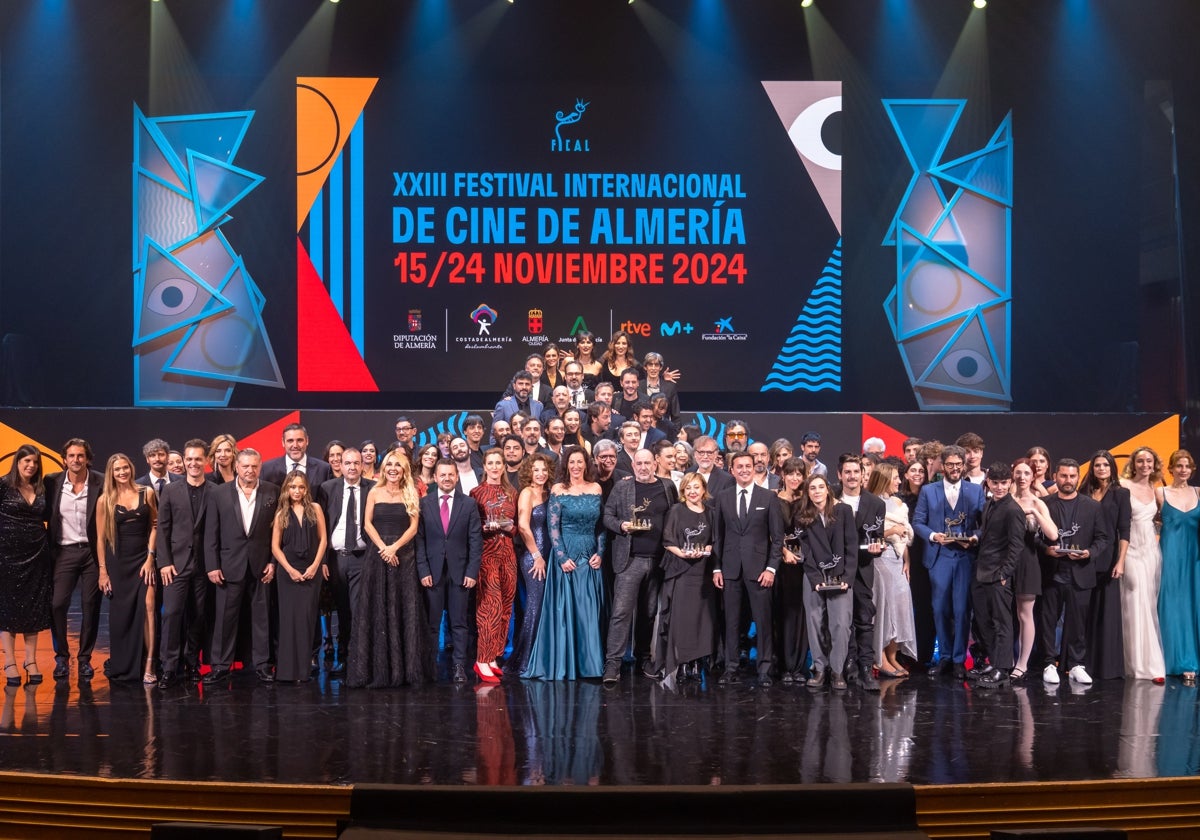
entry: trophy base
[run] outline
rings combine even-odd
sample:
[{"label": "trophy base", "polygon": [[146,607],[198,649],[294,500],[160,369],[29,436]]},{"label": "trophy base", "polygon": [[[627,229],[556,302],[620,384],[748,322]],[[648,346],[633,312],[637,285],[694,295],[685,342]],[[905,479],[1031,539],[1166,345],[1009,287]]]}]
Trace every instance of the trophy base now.
[{"label": "trophy base", "polygon": [[820,594],[834,594],[847,592],[849,588],[849,583],[838,581],[826,581],[815,585],[814,590]]}]

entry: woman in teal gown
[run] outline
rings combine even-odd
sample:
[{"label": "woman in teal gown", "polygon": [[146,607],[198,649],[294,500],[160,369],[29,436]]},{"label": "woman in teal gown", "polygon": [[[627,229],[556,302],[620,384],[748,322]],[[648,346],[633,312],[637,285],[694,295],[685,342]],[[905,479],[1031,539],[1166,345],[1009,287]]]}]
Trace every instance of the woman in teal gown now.
[{"label": "woman in teal gown", "polygon": [[1168,468],[1173,480],[1171,486],[1158,490],[1162,521],[1160,544],[1162,557],[1162,574],[1158,606],[1166,673],[1183,676],[1185,683],[1195,684],[1196,672],[1200,669],[1200,539],[1200,496],[1196,488],[1187,485],[1194,469],[1194,461],[1188,451],[1180,449],[1171,454]]},{"label": "woman in teal gown", "polygon": [[561,462],[557,482],[551,489],[548,510],[551,550],[538,625],[523,678],[554,680],[601,677],[604,663],[601,628],[606,621],[601,561],[607,537],[602,522],[602,498],[590,456],[584,449],[571,450]]}]

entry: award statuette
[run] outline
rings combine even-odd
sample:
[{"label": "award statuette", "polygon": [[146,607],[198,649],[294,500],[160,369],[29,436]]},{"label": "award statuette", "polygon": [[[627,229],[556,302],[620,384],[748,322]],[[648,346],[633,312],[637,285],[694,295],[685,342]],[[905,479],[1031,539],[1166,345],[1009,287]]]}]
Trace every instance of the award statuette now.
[{"label": "award statuette", "polygon": [[1059,551],[1074,559],[1082,558],[1085,549],[1069,540],[1078,533],[1080,526],[1076,523],[1072,523],[1072,527],[1068,530],[1064,530],[1060,531],[1058,546]]},{"label": "award statuette", "polygon": [[483,531],[504,531],[509,529],[514,524],[512,518],[503,514],[500,510],[508,501],[507,494],[502,494],[496,501],[487,503],[487,514],[483,526]]},{"label": "award statuette", "polygon": [[883,540],[881,534],[883,527],[883,517],[876,517],[875,523],[865,525],[863,529],[866,539],[866,543],[858,547],[862,550],[869,550],[874,547],[878,546],[882,549]]},{"label": "award statuette", "polygon": [[648,499],[643,499],[643,503],[640,506],[635,503],[631,503],[631,516],[628,522],[628,532],[643,532],[652,530],[653,526],[650,520],[645,518],[639,518],[637,514],[648,509],[651,503]]},{"label": "award statuette", "polygon": [[700,558],[709,556],[711,552],[710,548],[703,539],[697,541],[696,538],[701,536],[705,530],[705,526],[702,522],[696,529],[684,528],[685,539],[684,543],[680,548],[684,556],[688,558]]},{"label": "award statuette", "polygon": [[963,527],[966,517],[966,511],[960,513],[955,517],[948,517],[944,519],[946,528],[944,532],[945,537],[949,540],[968,547],[971,543],[971,539]]},{"label": "award statuette", "polygon": [[784,547],[798,558],[802,555],[802,537],[805,531],[803,528],[797,527],[784,535]]},{"label": "award statuette", "polygon": [[828,563],[818,561],[818,565],[821,570],[823,578],[822,582],[815,585],[814,591],[821,594],[833,594],[845,592],[849,589],[849,584],[842,580],[840,576],[830,577],[828,572],[840,564],[843,558],[839,555],[833,555]]}]

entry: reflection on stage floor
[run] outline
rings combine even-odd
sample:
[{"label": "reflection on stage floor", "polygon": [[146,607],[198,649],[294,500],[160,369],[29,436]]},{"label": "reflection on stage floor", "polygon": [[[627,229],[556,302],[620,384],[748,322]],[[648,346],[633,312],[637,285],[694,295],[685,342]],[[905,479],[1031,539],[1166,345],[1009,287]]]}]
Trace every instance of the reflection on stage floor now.
[{"label": "reflection on stage floor", "polygon": [[1174,678],[1161,687],[1142,680],[1044,686],[1040,680],[996,691],[920,675],[885,683],[881,693],[813,691],[793,686],[717,688],[714,681],[686,683],[673,692],[627,671],[618,687],[609,689],[594,681],[547,683],[512,679],[494,687],[439,685],[382,691],[351,690],[324,675],[304,685],[264,685],[249,672],[217,686],[148,687],[108,683],[99,673],[91,683],[51,681],[49,655],[43,652],[44,685],[5,688],[0,716],[0,770],[147,779],[343,784],[361,783],[674,785],[888,781],[924,784],[1085,780],[1196,775],[1200,770],[1200,694]]}]

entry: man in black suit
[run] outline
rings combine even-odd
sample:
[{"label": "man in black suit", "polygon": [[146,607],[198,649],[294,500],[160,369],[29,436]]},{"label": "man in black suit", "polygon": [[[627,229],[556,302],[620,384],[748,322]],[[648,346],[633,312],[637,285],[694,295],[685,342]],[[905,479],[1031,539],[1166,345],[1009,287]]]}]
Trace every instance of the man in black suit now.
[{"label": "man in black suit", "polygon": [[167,441],[160,439],[154,439],[143,445],[143,455],[148,466],[148,473],[139,477],[135,480],[136,484],[154,488],[157,495],[161,497],[163,489],[170,483],[181,480],[182,476],[168,472],[167,465],[170,448]]},{"label": "man in black suit", "polygon": [[[633,630],[635,663],[647,677],[658,677],[650,664],[652,634],[662,582],[663,530],[667,513],[678,500],[677,490],[670,478],[662,479],[656,476],[654,457],[648,449],[635,451],[632,462],[634,480],[616,483],[604,506],[604,525],[614,536],[611,542],[612,566],[615,576],[612,599],[612,612],[608,628],[603,683],[610,686],[619,682],[621,666]],[[630,530],[633,517],[650,525],[648,530]]]},{"label": "man in black suit", "polygon": [[718,533],[713,552],[717,560],[713,575],[714,586],[723,592],[726,667],[719,684],[729,684],[738,682],[739,631],[743,593],[747,596],[757,631],[757,667],[759,683],[765,687],[771,684],[773,622],[771,590],[781,560],[784,528],[779,500],[776,495],[754,483],[753,457],[747,452],[737,452],[730,463],[735,485],[720,492],[714,505],[718,515]]},{"label": "man in black suit", "polygon": [[719,448],[714,438],[707,436],[699,436],[694,443],[694,454],[697,465],[696,471],[706,483],[708,494],[715,501],[717,495],[734,485],[733,477],[725,470],[717,466],[720,457]]},{"label": "man in black suit", "polygon": [[778,489],[780,480],[779,476],[770,471],[770,459],[768,446],[760,441],[756,441],[746,446],[746,451],[750,453],[754,459],[755,482],[766,489],[773,491]]},{"label": "man in black suit", "polygon": [[[1043,681],[1052,685],[1060,683],[1059,666],[1068,672],[1071,680],[1084,685],[1091,684],[1092,679],[1084,667],[1087,650],[1087,620],[1091,594],[1096,582],[1093,558],[1102,556],[1111,539],[1106,529],[1100,504],[1091,498],[1078,494],[1079,464],[1072,459],[1062,459],[1057,463],[1054,477],[1058,492],[1044,498],[1051,517],[1060,530],[1058,543],[1041,542],[1042,552],[1043,591],[1039,604],[1038,640],[1044,657]],[[1060,615],[1063,619],[1062,642],[1064,656],[1059,659],[1055,636]]]},{"label": "man in black suit", "polygon": [[584,371],[582,365],[576,361],[569,361],[563,368],[563,376],[569,391],[570,399],[570,406],[585,411],[594,400],[594,394],[591,390],[584,387]]},{"label": "man in black suit", "polygon": [[362,462],[361,452],[355,446],[343,450],[342,463],[342,478],[329,479],[321,486],[322,504],[329,536],[326,562],[329,572],[328,579],[333,588],[338,616],[338,660],[330,672],[331,676],[339,677],[344,675],[353,629],[353,605],[357,602],[363,560],[368,545],[362,530],[368,492],[374,487],[375,482],[361,478]]},{"label": "man in black suit", "polygon": [[459,470],[452,460],[442,459],[435,466],[436,492],[426,494],[420,501],[420,517],[416,542],[416,559],[419,578],[424,589],[432,646],[436,650],[443,612],[447,611],[453,639],[453,682],[460,684],[467,682],[466,665],[469,642],[469,597],[478,580],[482,551],[482,525],[477,503],[457,489]]},{"label": "man in black suit", "polygon": [[83,438],[72,438],[66,442],[61,451],[66,470],[47,476],[43,482],[46,501],[45,513],[53,564],[53,590],[51,612],[51,630],[56,663],[53,675],[56,680],[68,678],[70,656],[67,633],[67,615],[76,584],[81,584],[81,602],[82,618],[77,655],[78,675],[81,680],[90,679],[95,673],[89,661],[95,645],[100,619],[102,597],[98,584],[98,565],[95,552],[96,536],[95,514],[96,504],[102,492],[103,476],[89,468],[93,455],[90,445]]},{"label": "man in black suit", "polygon": [[240,451],[237,458],[237,480],[211,489],[208,495],[205,517],[205,561],[209,580],[217,587],[214,631],[210,651],[212,671],[203,678],[206,683],[216,682],[228,676],[235,653],[239,615],[243,601],[248,600],[251,608],[252,654],[257,676],[262,682],[273,682],[274,676],[270,663],[270,587],[274,579],[275,565],[270,550],[273,524],[279,493],[278,485],[260,480],[261,456],[256,450],[248,448]]},{"label": "man in black suit", "polygon": [[[863,490],[861,456],[849,452],[839,458],[840,500],[854,510],[857,536],[857,568],[852,584],[854,634],[851,640],[850,662],[858,664],[858,677],[864,690],[879,691],[879,684],[872,671],[875,658],[874,626],[875,620],[873,559],[881,553],[886,506],[882,499]],[[852,679],[849,672],[846,677]]]},{"label": "man in black suit", "polygon": [[284,455],[270,460],[262,465],[261,480],[281,487],[287,475],[297,469],[305,474],[311,489],[315,503],[321,504],[323,499],[319,498],[323,484],[333,478],[332,469],[328,463],[320,459],[307,455],[309,440],[305,426],[299,424],[289,424],[283,431]]},{"label": "man in black suit", "polygon": [[[203,643],[209,582],[203,556],[205,515],[208,492],[218,486],[206,481],[207,442],[195,438],[184,445],[185,480],[167,485],[161,494],[158,507],[157,565],[163,589],[162,597],[163,607],[159,650],[161,667],[158,688],[166,690],[178,683],[180,659],[184,659],[184,674],[190,680],[198,679],[199,655]],[[186,626],[186,645],[183,640]]]},{"label": "man in black suit", "polygon": [[971,598],[977,625],[990,656],[989,667],[971,674],[977,685],[998,686],[1006,684],[1014,664],[1013,649],[1013,575],[1023,549],[1026,528],[1024,510],[1009,494],[1012,476],[1012,468],[1002,462],[995,462],[986,471],[986,484],[992,498],[985,504]]}]

